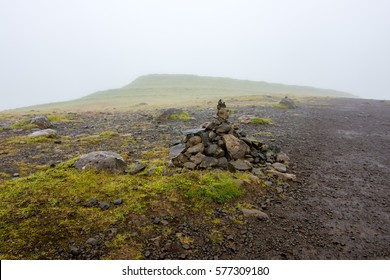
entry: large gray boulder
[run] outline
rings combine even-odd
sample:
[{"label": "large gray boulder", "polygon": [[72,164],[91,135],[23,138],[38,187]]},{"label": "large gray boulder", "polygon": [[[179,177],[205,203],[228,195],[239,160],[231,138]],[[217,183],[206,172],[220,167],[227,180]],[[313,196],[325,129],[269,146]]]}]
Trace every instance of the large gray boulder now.
[{"label": "large gray boulder", "polygon": [[40,115],[35,117],[31,120],[31,124],[35,124],[36,125],[41,129],[45,129],[50,128],[52,127],[52,123],[50,121],[47,117],[43,115]]},{"label": "large gray boulder", "polygon": [[119,174],[124,173],[127,167],[126,163],[120,155],[116,153],[107,151],[96,151],[82,156],[76,161],[76,165],[77,169],[81,171],[90,169],[94,169],[100,171],[104,171],[115,174]]}]

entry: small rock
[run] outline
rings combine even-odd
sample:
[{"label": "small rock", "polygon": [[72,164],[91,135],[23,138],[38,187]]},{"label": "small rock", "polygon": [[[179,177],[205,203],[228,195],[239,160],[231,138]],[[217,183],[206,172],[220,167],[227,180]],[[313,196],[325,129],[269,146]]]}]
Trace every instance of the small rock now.
[{"label": "small rock", "polygon": [[98,242],[97,241],[95,238],[89,238],[86,242],[86,244],[93,245],[91,246],[96,246]]},{"label": "small rock", "polygon": [[85,204],[83,205],[86,207],[92,207],[97,205],[98,204],[98,200],[95,198],[92,199]]},{"label": "small rock", "polygon": [[218,165],[218,159],[217,159],[213,157],[207,157],[207,155],[200,165],[200,168],[209,168],[214,167]]},{"label": "small rock", "polygon": [[185,244],[181,246],[184,248],[182,249],[189,250],[190,248],[190,246],[186,244]]},{"label": "small rock", "polygon": [[132,175],[134,175],[145,170],[146,166],[145,164],[140,163],[136,165],[129,173]]},{"label": "small rock", "polygon": [[283,173],[287,172],[287,169],[285,165],[281,163],[277,162],[278,163],[273,163],[272,166],[274,169],[278,171]]},{"label": "small rock", "polygon": [[183,166],[188,169],[193,170],[195,169],[197,165],[195,163],[191,162],[185,162]]},{"label": "small rock", "polygon": [[155,217],[153,221],[154,224],[160,224],[161,220],[159,218]]},{"label": "small rock", "polygon": [[189,153],[187,154],[192,154],[203,153],[204,149],[204,147],[203,143],[200,143],[194,146],[189,148],[186,152],[186,154]]},{"label": "small rock", "polygon": [[259,210],[253,209],[242,208],[241,210],[245,218],[246,217],[254,217],[259,219],[260,220],[268,220],[269,218],[269,216],[265,213]]},{"label": "small rock", "polygon": [[32,133],[27,136],[32,137],[38,137],[42,136],[51,137],[55,137],[57,134],[56,130],[50,129],[46,129],[38,131]]},{"label": "small rock", "polygon": [[248,171],[252,169],[252,165],[246,160],[238,159],[239,160],[231,161],[229,163],[235,170],[244,171]]},{"label": "small rock", "polygon": [[11,175],[13,176],[12,177],[16,178],[21,176],[18,174],[20,173],[15,173]]},{"label": "small rock", "polygon": [[193,163],[197,165],[201,163],[206,157],[205,155],[201,153],[197,153],[196,155],[191,157],[190,159]]},{"label": "small rock", "polygon": [[188,139],[187,143],[187,147],[192,147],[202,142],[202,138],[200,136],[196,135],[194,136],[193,136],[189,139]]},{"label": "small rock", "polygon": [[284,163],[288,164],[290,160],[290,158],[283,152],[281,152],[277,154],[276,160],[277,162]]},{"label": "small rock", "polygon": [[110,206],[107,202],[104,202],[100,203],[100,209],[104,211],[104,210],[108,210]]},{"label": "small rock", "polygon": [[78,247],[72,245],[70,246],[69,247],[69,253],[75,256],[79,255],[80,251]]},{"label": "small rock", "polygon": [[123,199],[122,198],[118,198],[120,199],[116,199],[113,203],[115,204],[113,205],[119,205],[123,203]]},{"label": "small rock", "polygon": [[296,175],[288,173],[282,173],[277,171],[273,171],[273,174],[277,176],[281,179],[285,181],[292,181],[296,182],[297,180]]}]

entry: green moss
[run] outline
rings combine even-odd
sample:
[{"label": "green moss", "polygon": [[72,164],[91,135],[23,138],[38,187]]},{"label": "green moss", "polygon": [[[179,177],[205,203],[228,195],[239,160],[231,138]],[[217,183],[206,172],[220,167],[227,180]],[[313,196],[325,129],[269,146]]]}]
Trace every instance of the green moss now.
[{"label": "green moss", "polygon": [[169,118],[169,119],[174,120],[182,120],[187,121],[192,119],[188,112],[182,112],[184,113],[176,114],[172,114]]},{"label": "green moss", "polygon": [[46,117],[48,118],[50,122],[57,122],[62,123],[71,121],[65,116],[61,115],[50,115]]},{"label": "green moss", "polygon": [[[239,172],[233,175],[227,171],[197,171],[178,174],[171,176],[162,176],[160,171],[148,176],[140,174],[134,175],[115,175],[91,170],[80,172],[75,167],[76,157],[55,167],[36,172],[28,176],[2,182],[0,190],[0,249],[2,259],[41,259],[54,256],[58,253],[51,248],[67,248],[70,239],[77,243],[85,243],[86,236],[80,234],[82,227],[87,234],[97,234],[106,231],[109,227],[126,228],[133,215],[146,215],[156,209],[164,209],[169,213],[195,211],[199,217],[211,215],[213,211],[213,205],[226,203],[240,197],[244,192],[242,188],[237,182],[237,178],[247,178]],[[142,258],[140,240],[135,240],[130,236],[118,236],[108,246],[107,258]],[[148,223],[143,226],[134,229],[137,236],[144,236],[154,234],[158,229],[161,235],[170,235],[169,230],[165,232],[159,226],[157,230],[153,224]],[[106,201],[111,205],[108,210],[102,211],[97,207],[84,207],[84,203],[95,197],[99,202]],[[112,202],[118,198],[123,198],[123,204],[115,207]],[[186,243],[191,242],[184,237],[182,241]],[[156,169],[163,166],[156,164]]]},{"label": "green moss", "polygon": [[15,123],[11,125],[10,126],[11,129],[18,129],[29,130],[35,128],[37,128],[37,125],[33,124],[31,124],[31,119],[28,119],[24,120],[20,120]]},{"label": "green moss", "polygon": [[273,106],[273,107],[277,109],[292,109],[290,108],[289,107],[289,106],[285,104],[281,104],[279,103]]},{"label": "green moss", "polygon": [[100,134],[103,137],[110,138],[114,137],[119,136],[119,133],[114,131],[105,131]]},{"label": "green moss", "polygon": [[269,118],[264,118],[256,117],[251,120],[252,125],[253,124],[257,124],[264,125],[274,124],[274,121],[273,120]]}]

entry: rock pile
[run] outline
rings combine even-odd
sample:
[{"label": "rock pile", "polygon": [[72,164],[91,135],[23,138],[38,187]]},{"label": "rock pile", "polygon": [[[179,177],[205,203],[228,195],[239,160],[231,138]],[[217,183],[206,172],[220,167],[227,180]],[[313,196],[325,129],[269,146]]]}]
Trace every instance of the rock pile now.
[{"label": "rock pile", "polygon": [[297,108],[297,107],[294,101],[286,96],[279,102],[279,106],[280,105],[288,109],[293,109]]},{"label": "rock pile", "polygon": [[264,166],[266,162],[271,164],[276,162],[276,158],[281,149],[277,145],[271,146],[247,138],[245,133],[228,121],[229,115],[229,111],[226,107],[225,103],[219,100],[217,108],[217,115],[213,121],[204,124],[199,128],[182,131],[183,135],[183,139],[171,147],[169,155],[173,165],[177,167],[184,167],[190,169],[203,169],[216,168],[227,169],[233,172],[237,170],[244,171],[251,171],[252,169]]}]

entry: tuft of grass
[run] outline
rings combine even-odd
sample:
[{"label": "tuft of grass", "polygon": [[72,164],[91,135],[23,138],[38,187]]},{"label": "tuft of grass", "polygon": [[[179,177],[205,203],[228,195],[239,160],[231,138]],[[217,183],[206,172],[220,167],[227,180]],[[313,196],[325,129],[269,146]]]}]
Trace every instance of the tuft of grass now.
[{"label": "tuft of grass", "polygon": [[184,113],[176,114],[172,114],[169,118],[169,119],[174,120],[181,120],[186,121],[191,120],[191,117],[188,112],[182,112]]},{"label": "tuft of grass", "polygon": [[103,131],[100,135],[100,136],[108,138],[110,138],[114,137],[119,136],[119,133],[114,131]]},{"label": "tuft of grass", "polygon": [[265,125],[269,125],[274,124],[274,121],[273,120],[269,118],[264,118],[256,117],[252,119],[251,122],[253,124]]},{"label": "tuft of grass", "polygon": [[35,128],[39,127],[38,126],[34,124],[31,124],[31,119],[28,119],[24,120],[20,120],[15,123],[11,125],[10,126],[11,129],[18,129],[29,130]]},{"label": "tuft of grass", "polygon": [[55,122],[62,123],[71,121],[65,116],[61,115],[50,115],[46,117],[48,118],[50,122]]},{"label": "tuft of grass", "polygon": [[277,109],[292,109],[288,107],[289,106],[285,104],[281,104],[279,103],[273,106],[273,107]]}]

